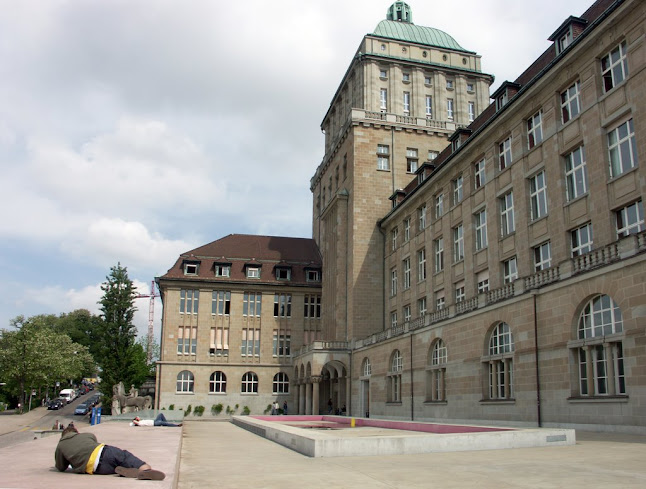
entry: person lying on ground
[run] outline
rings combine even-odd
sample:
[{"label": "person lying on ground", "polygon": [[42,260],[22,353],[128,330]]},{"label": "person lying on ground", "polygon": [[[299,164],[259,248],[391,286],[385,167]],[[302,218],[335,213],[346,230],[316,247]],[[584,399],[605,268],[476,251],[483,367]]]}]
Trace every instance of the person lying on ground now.
[{"label": "person lying on ground", "polygon": [[177,424],[169,422],[167,420],[163,413],[159,413],[154,420],[150,419],[142,419],[137,416],[132,420],[131,426],[160,426],[177,427],[182,426],[182,423]]},{"label": "person lying on ground", "polygon": [[93,433],[79,433],[74,424],[70,423],[63,431],[55,451],[55,466],[59,471],[64,472],[70,467],[72,472],[81,474],[85,473],[102,475],[117,474],[121,476],[143,480],[162,480],[166,477],[163,472],[153,469],[146,463],[128,451],[109,445],[99,443]]}]

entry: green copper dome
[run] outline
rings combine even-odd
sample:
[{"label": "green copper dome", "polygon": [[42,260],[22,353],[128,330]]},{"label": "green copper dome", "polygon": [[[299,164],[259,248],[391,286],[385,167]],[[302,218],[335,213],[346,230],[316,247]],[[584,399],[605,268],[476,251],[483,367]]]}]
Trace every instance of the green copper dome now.
[{"label": "green copper dome", "polygon": [[455,41],[455,39],[443,31],[429,27],[419,26],[412,23],[412,11],[408,5],[404,2],[399,1],[392,4],[387,13],[387,20],[382,20],[377,26],[373,34],[382,37],[437,47],[462,51],[467,51]]}]

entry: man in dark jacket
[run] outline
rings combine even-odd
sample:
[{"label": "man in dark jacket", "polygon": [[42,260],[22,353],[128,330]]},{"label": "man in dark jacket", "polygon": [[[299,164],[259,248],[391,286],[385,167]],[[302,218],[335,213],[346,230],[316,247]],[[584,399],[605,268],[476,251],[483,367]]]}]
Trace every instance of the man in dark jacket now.
[{"label": "man in dark jacket", "polygon": [[163,472],[154,470],[146,463],[129,452],[110,445],[100,444],[93,433],[80,433],[71,422],[63,431],[55,452],[55,467],[63,473],[70,465],[73,473],[99,474],[103,475],[112,474],[144,480],[162,480],[166,477]]}]

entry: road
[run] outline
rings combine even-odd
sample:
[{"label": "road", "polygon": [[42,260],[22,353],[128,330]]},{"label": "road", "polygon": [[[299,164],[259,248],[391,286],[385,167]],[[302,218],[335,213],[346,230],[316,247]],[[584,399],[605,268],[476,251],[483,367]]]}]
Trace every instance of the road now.
[{"label": "road", "polygon": [[[51,430],[56,420],[66,425],[72,421],[78,426],[89,425],[90,421],[90,415],[74,415],[74,411],[77,405],[83,402],[95,392],[90,390],[90,393],[81,396],[59,410],[53,410],[39,409],[44,414],[35,418],[31,417],[27,422],[26,414],[21,416],[28,424],[11,429],[0,429],[0,449],[1,448],[31,440],[41,435],[34,433],[34,431],[45,430]],[[11,421],[7,417],[13,417],[18,415],[2,415],[0,418],[0,428],[4,425],[3,420]]]}]

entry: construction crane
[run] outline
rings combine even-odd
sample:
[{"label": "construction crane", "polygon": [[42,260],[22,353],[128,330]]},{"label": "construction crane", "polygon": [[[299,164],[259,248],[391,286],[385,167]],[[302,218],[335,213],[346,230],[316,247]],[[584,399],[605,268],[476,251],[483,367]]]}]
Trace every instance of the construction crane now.
[{"label": "construction crane", "polygon": [[156,292],[155,287],[155,281],[152,279],[151,284],[150,294],[139,294],[134,297],[137,298],[149,298],[149,310],[148,333],[148,344],[147,359],[149,363],[152,361],[153,339],[154,315],[154,304],[155,298],[160,297],[159,293]]}]

